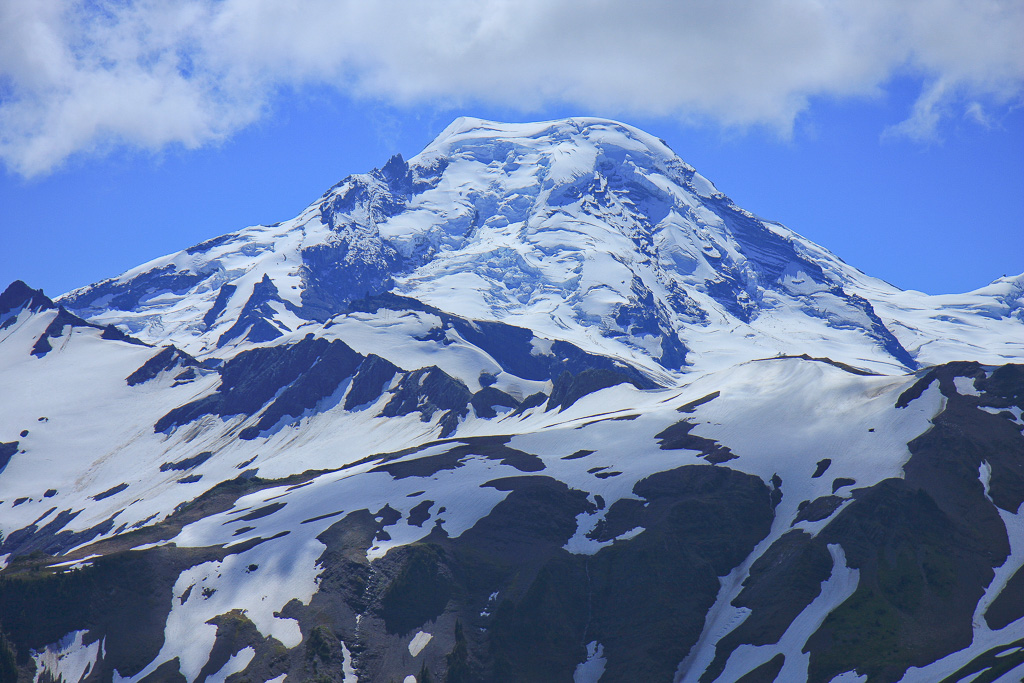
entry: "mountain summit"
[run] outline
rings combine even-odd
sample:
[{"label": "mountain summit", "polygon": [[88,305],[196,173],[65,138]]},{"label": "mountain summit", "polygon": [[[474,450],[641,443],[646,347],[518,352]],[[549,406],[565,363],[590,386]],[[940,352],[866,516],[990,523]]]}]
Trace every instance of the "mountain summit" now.
[{"label": "mountain summit", "polygon": [[1000,280],[967,295],[932,296],[899,290],[861,272],[798,234],[741,209],[655,137],[613,120],[575,118],[527,125],[458,119],[421,153],[342,180],[291,221],[229,233],[52,300],[17,280],[0,297],[0,680],[159,683],[440,682],[914,682],[1020,680],[1024,665],[1024,275]]},{"label": "mountain summit", "polygon": [[600,119],[576,118],[533,124],[506,124],[461,118],[408,163],[398,154],[380,169],[346,178],[291,221],[229,233],[60,298],[66,308],[98,322],[112,323],[151,343],[171,342],[192,354],[215,354],[226,346],[269,341],[311,322],[325,322],[359,300],[387,292],[409,297],[457,315],[525,326],[551,338],[569,339],[594,352],[626,356],[639,365],[672,371],[716,369],[758,357],[809,353],[887,372],[967,357],[995,362],[1022,355],[1023,343],[1009,343],[1024,318],[1021,280],[965,296],[930,297],[900,290],[851,268],[834,255],[788,229],[742,210],[658,139],[628,125]]}]

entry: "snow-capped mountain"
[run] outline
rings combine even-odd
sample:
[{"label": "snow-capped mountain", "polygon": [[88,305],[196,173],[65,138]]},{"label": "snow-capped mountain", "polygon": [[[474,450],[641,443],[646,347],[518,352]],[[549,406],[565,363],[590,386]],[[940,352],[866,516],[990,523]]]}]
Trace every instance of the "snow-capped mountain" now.
[{"label": "snow-capped mountain", "polygon": [[52,300],[17,281],[0,298],[0,681],[518,681],[987,681],[1020,679],[1024,659],[1024,274],[967,294],[936,297],[900,290],[862,273],[789,229],[741,210],[657,139],[619,122],[577,118],[530,125],[458,119],[420,154],[341,181],[292,221],[233,232]]},{"label": "snow-capped mountain", "polygon": [[902,291],[866,275],[788,229],[741,210],[658,139],[629,126],[601,119],[573,119],[537,124],[501,124],[466,118],[457,120],[408,164],[398,155],[380,169],[345,179],[290,222],[230,233],[61,297],[65,307],[93,320],[117,325],[149,343],[171,343],[198,356],[247,341],[265,342],[312,322],[323,322],[365,296],[392,291],[464,317],[522,325],[548,338],[579,340],[588,350],[627,357],[644,366],[652,360],[667,370],[719,368],[766,355],[810,353],[888,372],[967,357],[994,363],[1021,357],[1024,345],[1018,332],[1024,316],[1024,280],[1010,279],[961,297],[932,297]]}]

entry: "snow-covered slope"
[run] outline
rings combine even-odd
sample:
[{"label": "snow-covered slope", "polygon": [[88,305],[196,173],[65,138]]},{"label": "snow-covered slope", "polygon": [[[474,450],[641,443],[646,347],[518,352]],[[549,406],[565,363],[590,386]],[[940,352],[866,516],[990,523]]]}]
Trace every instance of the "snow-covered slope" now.
[{"label": "snow-covered slope", "polygon": [[0,631],[0,663],[13,647],[23,680],[106,681],[659,681],[1016,681],[1024,664],[1024,307],[1024,276],[1002,279],[973,293],[936,297],[901,291],[864,274],[792,231],[742,211],[658,140],[632,127],[595,118],[515,125],[460,118],[419,155],[340,182],[293,221],[231,233],[53,300],[17,281],[0,295]]}]

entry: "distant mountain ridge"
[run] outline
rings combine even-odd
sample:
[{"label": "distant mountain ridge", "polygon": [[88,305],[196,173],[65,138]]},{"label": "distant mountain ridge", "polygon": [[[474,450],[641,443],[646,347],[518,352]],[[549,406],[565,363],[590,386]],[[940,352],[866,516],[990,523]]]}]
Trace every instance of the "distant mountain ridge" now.
[{"label": "distant mountain ridge", "polygon": [[458,119],[421,153],[342,180],[291,221],[229,233],[52,300],[17,280],[0,297],[0,680],[162,683],[595,681],[916,683],[1020,680],[1024,666],[1024,275],[1005,278],[965,295],[907,293],[865,274],[792,231],[743,211],[659,140],[633,127],[604,119],[575,118],[527,125]]}]

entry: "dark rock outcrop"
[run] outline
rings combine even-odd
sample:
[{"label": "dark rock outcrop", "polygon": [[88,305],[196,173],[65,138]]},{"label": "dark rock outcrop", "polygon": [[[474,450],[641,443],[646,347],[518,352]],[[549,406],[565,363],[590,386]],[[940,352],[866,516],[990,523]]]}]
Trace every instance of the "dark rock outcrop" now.
[{"label": "dark rock outcrop", "polygon": [[571,406],[582,397],[599,390],[625,383],[629,383],[639,389],[652,388],[651,382],[645,382],[629,373],[607,368],[588,368],[575,374],[566,369],[555,379],[547,405],[546,410],[558,409],[563,410]]},{"label": "dark rock outcrop", "polygon": [[12,457],[18,452],[20,441],[14,441],[12,442],[0,442],[0,472],[1,474],[9,463]]},{"label": "dark rock outcrop", "polygon": [[352,410],[377,400],[384,392],[394,377],[400,370],[397,366],[378,356],[370,353],[360,366],[353,378],[352,384],[346,396],[344,407],[347,410]]},{"label": "dark rock outcrop", "polygon": [[[221,383],[216,392],[173,410],[156,422],[155,431],[160,432],[188,423],[205,415],[231,416],[241,414],[252,415],[276,397],[283,402],[274,411],[276,418],[260,423],[259,430],[267,428],[285,414],[295,415],[297,409],[304,410],[310,399],[314,403],[336,390],[339,374],[347,376],[344,371],[358,355],[341,341],[331,342],[309,336],[295,344],[256,348],[240,353],[219,368]],[[284,390],[304,376],[303,385],[313,394],[301,395],[297,391],[286,396]],[[342,360],[342,371],[325,367],[334,359]],[[314,368],[323,369],[328,376],[323,379],[315,377]]]},{"label": "dark rock outcrop", "polygon": [[10,315],[24,309],[36,312],[57,308],[54,302],[44,295],[42,290],[34,290],[21,280],[15,280],[0,295],[0,322],[2,322]]},{"label": "dark rock outcrop", "polygon": [[243,340],[256,343],[272,341],[283,334],[274,320],[276,312],[270,303],[277,303],[285,308],[295,308],[289,302],[285,302],[280,296],[276,286],[266,273],[260,282],[256,283],[250,296],[233,325],[218,338],[217,346],[220,347],[232,341]]},{"label": "dark rock outcrop", "polygon": [[492,386],[489,386],[482,389],[472,396],[471,403],[477,416],[487,418],[493,418],[497,416],[496,406],[514,410],[520,406],[520,402],[508,394],[497,389]]},{"label": "dark rock outcrop", "polygon": [[134,386],[147,382],[163,372],[179,368],[198,368],[203,366],[197,360],[190,355],[178,349],[173,345],[165,347],[126,378],[127,385]]},{"label": "dark rock outcrop", "polygon": [[431,420],[436,411],[445,411],[440,420],[442,438],[448,436],[456,429],[459,419],[468,415],[468,408],[472,395],[466,386],[435,366],[431,366],[406,374],[392,391],[393,396],[381,411],[381,417],[391,417],[407,415],[419,411],[422,421],[426,422]]}]

